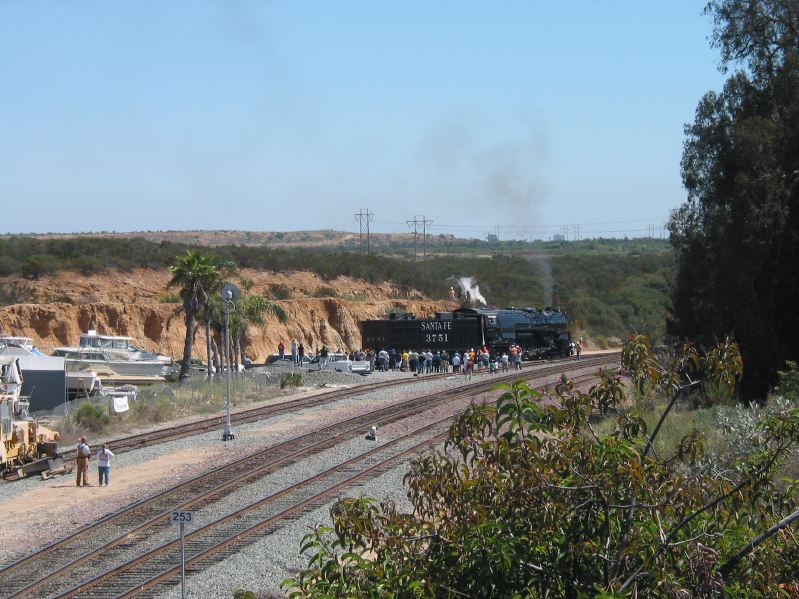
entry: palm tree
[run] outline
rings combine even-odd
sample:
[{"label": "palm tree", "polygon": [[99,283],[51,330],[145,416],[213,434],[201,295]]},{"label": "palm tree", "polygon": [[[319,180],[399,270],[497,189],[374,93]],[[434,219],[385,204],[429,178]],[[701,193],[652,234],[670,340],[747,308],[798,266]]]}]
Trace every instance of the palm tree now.
[{"label": "palm tree", "polygon": [[242,296],[236,303],[235,309],[230,315],[231,338],[234,340],[236,360],[236,365],[241,359],[243,362],[244,350],[242,338],[250,324],[263,324],[265,315],[270,314],[276,316],[281,323],[287,321],[287,315],[281,306],[260,296],[250,295],[252,296]]},{"label": "palm tree", "polygon": [[196,330],[196,319],[198,312],[204,308],[212,294],[221,287],[224,271],[227,265],[222,264],[214,257],[195,250],[188,250],[185,255],[177,257],[174,265],[167,268],[172,274],[172,279],[168,282],[169,287],[179,286],[183,307],[186,329],[184,348],[179,377],[181,381],[188,378],[193,341]]},{"label": "palm tree", "polygon": [[211,378],[214,372],[219,373],[220,369],[220,365],[218,361],[218,353],[219,345],[217,342],[223,322],[223,304],[221,298],[214,295],[211,295],[198,315],[198,319],[204,324],[206,336],[206,349],[207,367],[206,374],[207,378]]}]

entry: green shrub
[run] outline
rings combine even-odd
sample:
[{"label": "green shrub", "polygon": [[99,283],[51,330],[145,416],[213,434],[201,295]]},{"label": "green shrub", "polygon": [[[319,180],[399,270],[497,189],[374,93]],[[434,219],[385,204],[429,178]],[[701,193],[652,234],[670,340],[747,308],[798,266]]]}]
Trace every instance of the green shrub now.
[{"label": "green shrub", "polygon": [[86,276],[102,272],[106,269],[106,265],[99,257],[92,255],[79,257],[74,263],[73,266],[77,271]]},{"label": "green shrub", "polygon": [[596,336],[595,341],[597,345],[600,349],[606,350],[609,346],[607,338],[601,335],[597,335],[599,336]]},{"label": "green shrub", "polygon": [[180,304],[182,301],[178,293],[165,293],[160,298],[160,303],[165,304]]},{"label": "green shrub", "polygon": [[159,396],[152,399],[140,400],[135,401],[131,410],[130,417],[138,422],[153,423],[157,423],[172,419],[176,414],[176,407],[174,401],[170,397]]},{"label": "green shrub", "polygon": [[292,291],[287,285],[283,284],[278,284],[274,285],[270,285],[269,292],[272,298],[278,300],[282,300],[291,299],[292,295]]},{"label": "green shrub", "polygon": [[4,256],[0,256],[0,276],[5,276],[13,274],[20,271],[20,263],[12,257],[3,255]]},{"label": "green shrub", "polygon": [[88,402],[84,402],[72,414],[73,420],[77,427],[87,429],[96,433],[103,432],[110,423],[111,419],[106,408]]},{"label": "green shrub", "polygon": [[313,296],[319,298],[326,298],[330,297],[334,298],[337,297],[337,292],[330,287],[324,286],[325,287],[320,287],[314,291]]},{"label": "green shrub", "polygon": [[778,383],[773,392],[789,399],[799,399],[799,371],[797,362],[791,361],[786,361],[786,366],[787,370],[777,372],[778,378]]},{"label": "green shrub", "polygon": [[15,283],[0,284],[0,306],[5,305],[10,305],[24,303],[38,303],[38,298],[35,290],[26,283],[19,284]]},{"label": "green shrub", "polygon": [[62,292],[62,293],[53,294],[47,293],[43,299],[43,303],[56,303],[75,304],[74,300],[68,295]]},{"label": "green shrub", "polygon": [[282,389],[288,387],[300,387],[304,385],[304,379],[302,373],[298,372],[288,372],[290,373],[285,373],[280,376],[280,388]]},{"label": "green shrub", "polygon": [[52,273],[56,271],[53,259],[51,256],[40,254],[35,254],[28,257],[23,263],[21,268],[22,274],[25,278],[36,279],[43,275]]}]

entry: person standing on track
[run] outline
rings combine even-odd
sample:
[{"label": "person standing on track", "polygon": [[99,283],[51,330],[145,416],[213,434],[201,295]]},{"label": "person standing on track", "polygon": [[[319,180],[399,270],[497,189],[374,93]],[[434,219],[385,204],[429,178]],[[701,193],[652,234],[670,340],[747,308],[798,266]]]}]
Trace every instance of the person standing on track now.
[{"label": "person standing on track", "polygon": [[102,444],[100,449],[97,451],[96,458],[98,462],[98,470],[99,486],[102,486],[104,481],[106,486],[110,486],[109,478],[110,466],[110,459],[116,456],[107,448],[106,444]]},{"label": "person standing on track", "polygon": [[76,486],[90,486],[88,479],[88,467],[90,452],[90,448],[86,441],[86,437],[81,437],[77,447],[77,463]]},{"label": "person standing on track", "polygon": [[297,367],[298,344],[297,340],[293,337],[290,344],[293,365]]}]

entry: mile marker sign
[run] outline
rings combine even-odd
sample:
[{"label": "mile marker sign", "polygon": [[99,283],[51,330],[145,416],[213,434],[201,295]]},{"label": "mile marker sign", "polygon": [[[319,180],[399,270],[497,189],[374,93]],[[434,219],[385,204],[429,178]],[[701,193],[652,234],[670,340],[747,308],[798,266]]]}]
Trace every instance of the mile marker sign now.
[{"label": "mile marker sign", "polygon": [[185,525],[193,523],[195,516],[195,512],[186,510],[174,510],[171,514],[170,522],[174,525],[177,524],[180,528],[181,554],[181,595],[182,599],[186,598],[185,589],[185,540],[184,529]]}]

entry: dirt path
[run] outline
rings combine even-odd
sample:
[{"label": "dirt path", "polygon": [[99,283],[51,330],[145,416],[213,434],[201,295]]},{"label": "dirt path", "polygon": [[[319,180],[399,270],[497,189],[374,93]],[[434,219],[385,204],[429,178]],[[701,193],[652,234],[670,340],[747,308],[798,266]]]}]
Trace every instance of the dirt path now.
[{"label": "dirt path", "polygon": [[175,473],[212,460],[226,452],[222,446],[195,447],[154,458],[143,463],[118,467],[112,466],[110,476],[111,486],[98,487],[96,462],[92,460],[89,466],[90,487],[76,487],[74,474],[66,475],[57,479],[50,485],[31,489],[0,502],[0,512],[4,515],[1,529],[5,538],[22,538],[38,528],[49,526],[56,522],[80,525],[88,522],[86,510],[98,517],[111,510],[118,503],[126,504],[134,497],[138,497],[143,490],[169,486],[168,481],[175,478]]}]

